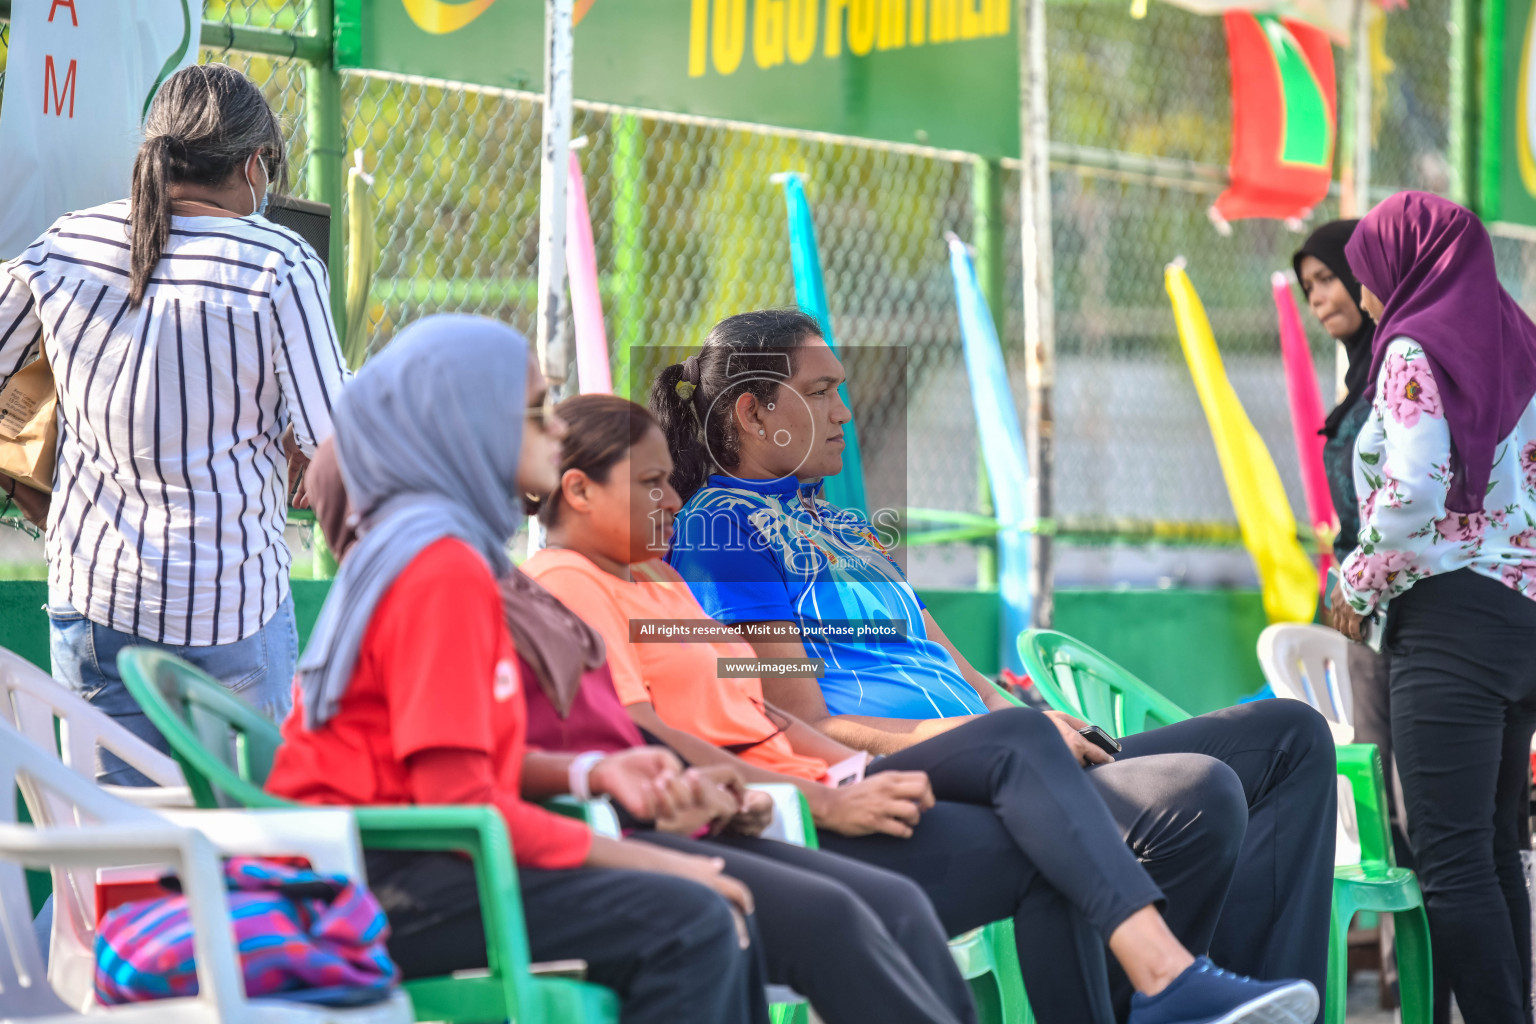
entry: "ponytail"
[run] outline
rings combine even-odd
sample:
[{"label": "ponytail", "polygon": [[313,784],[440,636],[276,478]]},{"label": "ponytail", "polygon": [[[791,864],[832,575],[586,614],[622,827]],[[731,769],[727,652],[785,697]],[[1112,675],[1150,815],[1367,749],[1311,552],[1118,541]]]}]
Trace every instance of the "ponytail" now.
[{"label": "ponytail", "polygon": [[[698,391],[699,357],[693,356],[686,363],[672,364],[662,370],[653,385],[648,404],[665,437],[674,465],[671,483],[684,502],[706,484],[712,462],[702,427],[702,418],[697,408]],[[692,380],[688,369],[692,363]]]},{"label": "ponytail", "polygon": [[664,431],[674,463],[673,486],[685,502],[706,484],[712,469],[732,470],[739,464],[740,448],[734,414],[736,399],[748,392],[764,402],[771,401],[780,386],[792,376],[796,351],[808,337],[822,337],[816,318],[798,309],[771,309],[739,314],[723,319],[712,328],[701,350],[684,362],[663,368],[653,385],[648,406]]},{"label": "ponytail", "polygon": [[130,199],[130,272],[129,303],[136,308],[141,305],[151,276],[168,242],[171,223],[171,199],[169,187],[171,179],[171,147],[175,144],[169,135],[161,135],[147,140],[140,148],[134,163]]}]

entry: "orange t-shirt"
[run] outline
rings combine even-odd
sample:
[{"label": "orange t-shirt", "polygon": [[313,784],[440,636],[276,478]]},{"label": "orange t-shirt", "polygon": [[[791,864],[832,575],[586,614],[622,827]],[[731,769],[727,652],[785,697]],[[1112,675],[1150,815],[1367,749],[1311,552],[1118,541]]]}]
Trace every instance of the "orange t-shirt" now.
[{"label": "orange t-shirt", "polygon": [[460,539],[446,538],[425,547],[397,578],[378,603],[365,633],[352,678],[335,714],[317,730],[304,729],[300,695],[282,728],[283,739],[265,787],[270,793],[308,803],[364,805],[413,803],[407,758],[430,749],[481,752],[490,758],[498,807],[506,820],[518,864],[542,868],[573,868],[584,863],[592,838],[585,824],[524,802],[519,795],[527,716],[515,649],[504,623],[500,596],[494,577],[481,557]]},{"label": "orange t-shirt", "polygon": [[521,568],[603,635],[616,691],[623,705],[650,702],[663,722],[722,747],[734,747],[741,758],[768,770],[817,781],[826,775],[826,761],[798,754],[765,712],[760,677],[719,678],[718,658],[753,658],[753,648],[745,642],[631,642],[630,619],[705,621],[708,617],[683,580],[664,562],[652,561],[634,567],[635,582],[620,580],[575,551],[545,548],[528,560]]}]

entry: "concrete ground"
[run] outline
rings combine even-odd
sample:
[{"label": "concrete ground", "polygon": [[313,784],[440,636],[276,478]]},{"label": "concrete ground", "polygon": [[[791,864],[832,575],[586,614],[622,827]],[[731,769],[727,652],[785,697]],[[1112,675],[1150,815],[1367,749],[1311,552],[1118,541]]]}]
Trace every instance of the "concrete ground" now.
[{"label": "concrete ground", "polygon": [[[1377,973],[1373,971],[1361,971],[1356,974],[1349,989],[1346,1024],[1397,1024],[1399,1018],[1398,1011],[1379,1009]],[[1453,1006],[1452,1017],[1454,1024],[1461,1024],[1463,1018]]]}]

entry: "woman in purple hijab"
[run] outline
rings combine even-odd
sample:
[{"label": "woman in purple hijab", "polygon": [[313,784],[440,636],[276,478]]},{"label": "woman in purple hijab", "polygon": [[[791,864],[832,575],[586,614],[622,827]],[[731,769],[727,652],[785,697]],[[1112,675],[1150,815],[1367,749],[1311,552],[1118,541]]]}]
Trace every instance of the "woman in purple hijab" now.
[{"label": "woman in purple hijab", "polygon": [[1392,729],[1411,839],[1429,913],[1438,985],[1450,985],[1467,1024],[1519,1024],[1530,1020],[1531,975],[1530,908],[1522,871],[1519,817],[1528,813],[1527,771],[1536,716],[1536,350],[1536,327],[1498,282],[1489,234],[1470,211],[1432,195],[1405,191],[1385,201],[1360,222],[1345,251],[1362,289],[1362,305],[1377,322],[1368,390],[1373,407],[1357,442],[1354,467],[1361,515],[1358,547],[1346,558],[1332,603],[1335,626],[1355,640],[1364,632],[1389,649]]}]

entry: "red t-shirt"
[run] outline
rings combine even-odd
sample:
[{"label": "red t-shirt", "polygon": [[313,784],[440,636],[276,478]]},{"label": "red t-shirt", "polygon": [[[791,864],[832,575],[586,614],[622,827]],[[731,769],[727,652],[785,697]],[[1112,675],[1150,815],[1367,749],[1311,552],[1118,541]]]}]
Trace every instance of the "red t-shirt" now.
[{"label": "red t-shirt", "polygon": [[504,622],[498,587],[485,561],[464,542],[449,537],[426,547],[402,572],[380,600],[366,631],[349,687],[332,718],[315,731],[304,729],[299,697],[282,730],[284,738],[265,788],[276,795],[309,803],[363,805],[414,803],[408,759],[425,751],[464,751],[489,756],[495,787],[494,803],[505,816],[518,864],[541,868],[579,867],[591,847],[591,834],[585,825],[523,801],[519,795],[527,716],[517,656]]}]

